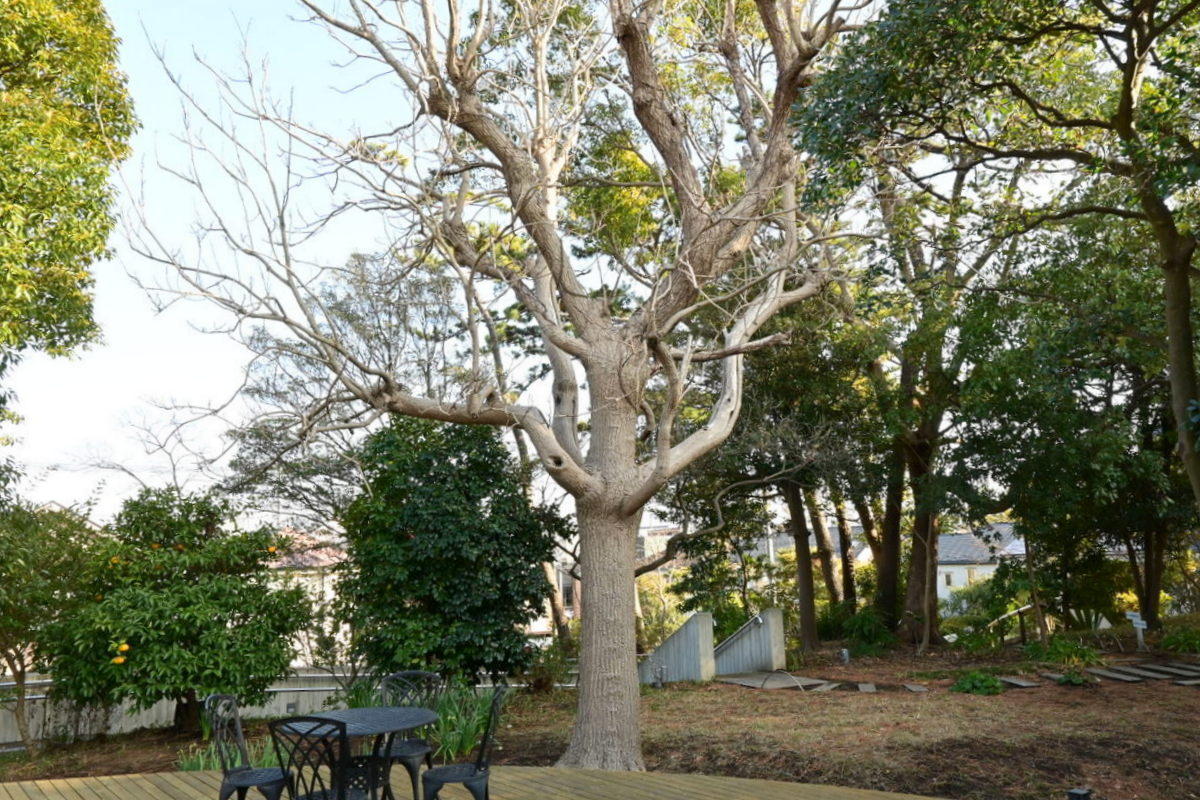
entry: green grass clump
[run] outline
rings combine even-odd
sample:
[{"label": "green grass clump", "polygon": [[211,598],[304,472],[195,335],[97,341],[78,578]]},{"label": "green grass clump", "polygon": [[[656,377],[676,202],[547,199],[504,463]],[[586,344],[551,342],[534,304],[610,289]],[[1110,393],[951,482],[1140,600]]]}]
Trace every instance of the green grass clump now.
[{"label": "green grass clump", "polygon": [[1181,628],[1165,635],[1160,642],[1161,647],[1174,652],[1194,654],[1200,653],[1200,629]]},{"label": "green grass clump", "polygon": [[1004,688],[999,679],[994,676],[978,670],[974,670],[959,677],[957,681],[951,686],[951,691],[980,695],[995,695],[1003,692]]}]

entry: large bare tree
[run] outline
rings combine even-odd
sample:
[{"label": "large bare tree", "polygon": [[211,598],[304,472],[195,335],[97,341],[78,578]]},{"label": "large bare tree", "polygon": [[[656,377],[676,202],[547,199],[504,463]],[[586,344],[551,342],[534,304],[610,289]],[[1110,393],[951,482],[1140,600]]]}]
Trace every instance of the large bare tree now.
[{"label": "large bare tree", "polygon": [[[598,4],[557,0],[410,2],[302,0],[313,22],[327,26],[361,62],[381,67],[368,91],[377,103],[384,80],[395,93],[394,118],[385,134],[318,130],[271,104],[252,70],[241,80],[224,79],[224,105],[216,111],[193,105],[193,162],[175,173],[195,190],[207,212],[200,244],[190,255],[144,231],[141,250],[174,268],[177,292],[205,296],[230,312],[278,391],[258,395],[307,399],[276,414],[293,424],[296,436],[367,424],[383,415],[402,414],[457,423],[520,427],[548,476],[574,498],[579,532],[584,618],[578,716],[563,766],[641,770],[635,642],[635,545],[642,509],[662,486],[729,436],[741,409],[743,354],[778,341],[757,332],[776,311],[820,292],[838,238],[833,222],[801,211],[803,163],[796,151],[793,106],[813,75],[818,57],[867,5],[856,0],[809,7],[799,0]],[[457,293],[444,331],[429,331],[414,322],[406,286],[417,279],[451,281]],[[390,238],[367,257],[332,259],[317,241],[370,214],[385,222]],[[720,365],[720,390],[700,421],[691,407],[696,364]],[[521,393],[497,380],[530,367],[545,367],[545,379]],[[513,339],[522,315],[531,320],[535,341]],[[437,355],[434,364],[413,361],[414,350]]]}]

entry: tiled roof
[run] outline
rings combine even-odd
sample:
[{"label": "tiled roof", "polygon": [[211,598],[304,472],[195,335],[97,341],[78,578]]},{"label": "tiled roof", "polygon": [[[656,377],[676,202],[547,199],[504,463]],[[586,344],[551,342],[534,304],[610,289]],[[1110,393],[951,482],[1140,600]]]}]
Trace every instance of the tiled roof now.
[{"label": "tiled roof", "polygon": [[271,564],[276,569],[314,569],[332,566],[346,559],[345,549],[335,541],[321,538],[309,533],[287,528],[280,531],[280,535],[289,540],[288,551]]},{"label": "tiled roof", "polygon": [[990,548],[972,533],[963,533],[959,534],[945,534],[938,537],[938,564],[981,564],[988,563],[994,560]]}]

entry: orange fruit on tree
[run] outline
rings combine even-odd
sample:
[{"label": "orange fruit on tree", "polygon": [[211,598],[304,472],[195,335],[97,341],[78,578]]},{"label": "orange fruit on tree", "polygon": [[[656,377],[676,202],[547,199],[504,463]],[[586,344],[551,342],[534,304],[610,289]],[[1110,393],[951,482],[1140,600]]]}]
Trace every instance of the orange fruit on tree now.
[{"label": "orange fruit on tree", "polygon": [[119,652],[127,652],[131,646],[127,643],[122,643],[117,648]]},{"label": "orange fruit on tree", "polygon": [[111,663],[119,665],[125,663],[126,659],[124,656],[115,656],[111,661]]}]

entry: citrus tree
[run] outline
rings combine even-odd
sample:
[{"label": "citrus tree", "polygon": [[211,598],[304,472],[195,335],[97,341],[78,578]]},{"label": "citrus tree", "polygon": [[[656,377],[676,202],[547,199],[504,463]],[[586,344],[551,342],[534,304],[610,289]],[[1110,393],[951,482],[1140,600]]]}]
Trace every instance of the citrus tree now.
[{"label": "citrus tree", "polygon": [[245,702],[262,701],[271,683],[289,673],[293,652],[291,640],[308,621],[308,604],[302,589],[273,587],[269,565],[283,544],[270,528],[239,532],[231,523],[232,508],[211,496],[189,496],[172,489],[147,489],[125,503],[119,515],[76,566],[87,573],[74,613],[53,623],[39,643],[40,652],[55,679],[56,694],[79,703],[107,704],[129,699],[140,710],[166,698],[176,702],[176,728],[199,731],[199,700],[212,691],[236,694]]}]

